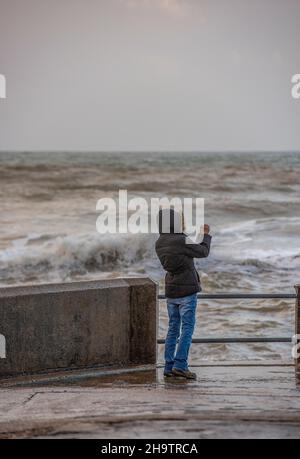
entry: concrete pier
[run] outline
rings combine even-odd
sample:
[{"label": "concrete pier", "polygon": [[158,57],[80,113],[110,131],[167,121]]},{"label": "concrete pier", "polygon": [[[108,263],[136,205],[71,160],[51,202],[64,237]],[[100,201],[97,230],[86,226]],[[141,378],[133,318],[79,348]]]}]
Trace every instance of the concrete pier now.
[{"label": "concrete pier", "polygon": [[0,289],[0,326],[1,344],[0,355],[0,377],[62,369],[73,369],[104,365],[156,364],[157,353],[157,285],[147,278],[140,279],[122,279],[103,281]]},{"label": "concrete pier", "polygon": [[[296,377],[294,361],[197,362],[191,369],[197,373],[198,381],[188,381],[176,378],[164,380],[162,361],[157,366],[157,286],[147,278],[6,289],[0,291],[0,438],[89,438],[100,439],[157,438],[161,439],[276,438],[300,438],[300,412],[299,381],[300,359],[296,358]],[[300,287],[297,287],[296,310],[296,334],[300,336]]]},{"label": "concrete pier", "polygon": [[192,368],[198,374],[198,381],[188,381],[175,379],[164,381],[163,370],[160,366],[157,371],[144,367],[127,370],[109,369],[105,371],[61,373],[34,378],[0,381],[0,438],[58,438],[67,439],[74,438],[111,439],[142,438],[177,439],[260,438],[258,439],[280,438],[285,439],[300,438],[300,398],[294,375],[294,362],[271,362],[260,362],[200,363]]}]

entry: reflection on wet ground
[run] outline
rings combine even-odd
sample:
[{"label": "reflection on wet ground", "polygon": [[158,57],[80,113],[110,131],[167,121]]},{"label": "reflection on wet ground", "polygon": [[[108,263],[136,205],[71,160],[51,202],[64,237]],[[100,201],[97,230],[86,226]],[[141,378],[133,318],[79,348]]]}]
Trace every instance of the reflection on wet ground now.
[{"label": "reflection on wet ground", "polygon": [[[218,387],[218,376],[223,375],[224,371],[228,374],[236,372],[238,367],[240,371],[244,368],[256,368],[259,373],[263,367],[268,368],[276,367],[289,368],[293,365],[291,361],[275,363],[271,361],[263,363],[258,361],[246,361],[244,362],[230,362],[222,364],[203,363],[193,366],[193,371],[197,372],[197,380],[195,381],[179,377],[164,378],[163,373],[163,366],[159,365],[157,367],[149,365],[145,366],[121,368],[109,367],[108,368],[100,367],[80,370],[57,371],[52,373],[22,376],[15,378],[2,379],[0,382],[0,388],[50,387],[67,387],[90,388],[98,389],[101,388],[135,388],[142,387],[146,389],[157,388],[173,389],[176,388],[194,388],[198,386],[202,386],[206,379],[207,372],[215,375],[215,386]],[[296,373],[296,387],[300,390],[300,373]]]},{"label": "reflection on wet ground", "polygon": [[[125,373],[118,375],[116,374],[104,376],[90,377],[77,381],[70,381],[69,385],[73,385],[83,387],[89,387],[98,388],[106,386],[114,387],[131,386],[154,386],[163,385],[168,386],[181,385],[185,385],[193,381],[188,381],[184,378],[176,377],[165,379],[163,376],[162,371],[154,370],[132,373]],[[58,386],[65,385],[65,381],[60,381],[51,385]]]},{"label": "reflection on wet ground", "polygon": [[82,387],[99,387],[107,385],[113,386],[134,385],[153,385],[157,383],[157,370],[151,370],[149,371],[145,371],[133,373],[124,373],[119,375],[117,374],[102,376],[92,377],[84,379],[80,381],[75,381],[71,382],[71,385],[79,385]]},{"label": "reflection on wet ground", "polygon": [[102,368],[78,371],[74,371],[58,372],[40,375],[24,376],[16,378],[5,379],[0,382],[0,388],[19,387],[58,387],[69,386],[86,388],[117,387],[127,387],[142,386],[146,388],[162,386],[166,388],[171,388],[180,386],[184,387],[197,384],[196,382],[180,377],[163,378],[163,367],[148,367],[126,368],[118,369],[114,368],[108,369]]}]

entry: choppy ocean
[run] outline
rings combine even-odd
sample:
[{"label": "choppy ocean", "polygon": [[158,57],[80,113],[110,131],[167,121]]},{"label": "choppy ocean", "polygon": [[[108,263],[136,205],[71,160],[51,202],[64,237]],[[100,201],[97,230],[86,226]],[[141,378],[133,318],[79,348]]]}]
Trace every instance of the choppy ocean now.
[{"label": "choppy ocean", "polygon": [[[214,238],[210,259],[198,262],[205,292],[279,292],[294,293],[293,286],[300,281],[300,154],[292,153],[223,154],[169,153],[159,154],[117,153],[113,154],[79,153],[28,153],[0,153],[0,286],[63,282],[125,276],[148,275],[163,284],[164,274],[155,256],[154,250],[155,236],[141,235],[99,235],[96,231],[96,202],[103,197],[117,197],[120,189],[127,189],[130,197],[205,197],[206,219],[211,225]],[[196,336],[293,336],[294,303],[289,301],[216,301],[199,303]],[[212,346],[194,345],[191,359],[290,358],[290,345],[216,345]],[[160,314],[160,335],[165,336],[167,322],[166,306],[162,302]]]}]

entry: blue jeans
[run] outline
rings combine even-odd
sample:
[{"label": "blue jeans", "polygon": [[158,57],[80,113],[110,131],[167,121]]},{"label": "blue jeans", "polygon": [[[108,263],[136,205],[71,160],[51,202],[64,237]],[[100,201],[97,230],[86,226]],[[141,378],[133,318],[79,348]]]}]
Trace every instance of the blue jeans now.
[{"label": "blue jeans", "polygon": [[[171,372],[173,368],[179,369],[184,371],[188,370],[188,357],[196,321],[197,294],[186,297],[177,299],[167,299],[167,304],[169,319],[169,326],[165,348],[165,372]],[[177,341],[180,336],[179,342]]]}]

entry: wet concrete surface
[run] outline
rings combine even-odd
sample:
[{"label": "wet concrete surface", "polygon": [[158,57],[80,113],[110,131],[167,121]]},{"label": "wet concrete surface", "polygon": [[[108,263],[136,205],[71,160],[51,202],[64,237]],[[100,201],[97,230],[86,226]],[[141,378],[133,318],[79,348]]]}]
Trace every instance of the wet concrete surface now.
[{"label": "wet concrete surface", "polygon": [[9,380],[2,380],[0,384],[0,438],[181,438],[300,438],[300,390],[295,378],[295,369],[291,362],[270,362],[266,364],[256,362],[236,363],[228,364],[211,364],[204,363],[192,369],[198,374],[198,381],[187,381],[180,378],[164,380],[162,368],[141,367],[120,370],[112,368],[91,369],[84,372],[66,372]]}]

